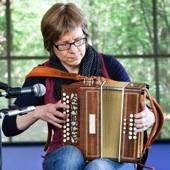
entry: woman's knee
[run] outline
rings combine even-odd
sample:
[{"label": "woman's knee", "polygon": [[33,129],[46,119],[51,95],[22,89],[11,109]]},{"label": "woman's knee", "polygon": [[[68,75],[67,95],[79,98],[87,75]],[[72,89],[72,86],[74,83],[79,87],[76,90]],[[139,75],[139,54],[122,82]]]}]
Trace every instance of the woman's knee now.
[{"label": "woman's knee", "polygon": [[[46,167],[50,168],[49,167],[50,164],[51,168],[47,170],[56,170],[59,166],[61,170],[68,169],[69,166],[69,170],[80,170],[84,168],[84,164],[85,164],[83,155],[82,154],[79,149],[73,146],[67,145],[65,145],[49,154],[44,161],[44,166],[42,167]],[[48,169],[47,168],[44,168],[44,170]]]},{"label": "woman's knee", "polygon": [[84,170],[90,170],[94,169],[101,170],[107,170],[105,169],[110,170],[116,170],[109,162],[107,159],[99,158],[100,159],[96,159],[92,161],[87,164]]},{"label": "woman's knee", "polygon": [[76,147],[69,145],[64,145],[66,146],[61,146],[63,147],[59,148],[59,154],[63,155],[65,158],[73,158],[75,157],[78,158],[76,157],[81,158],[84,160],[83,156],[80,150]]},{"label": "woman's knee", "polygon": [[132,163],[122,163],[115,161],[114,161],[110,159],[100,158],[95,160],[94,160],[88,163],[84,170],[91,170],[95,169],[100,170],[120,170],[118,169],[125,170],[129,169],[131,170],[135,170],[135,165]]}]

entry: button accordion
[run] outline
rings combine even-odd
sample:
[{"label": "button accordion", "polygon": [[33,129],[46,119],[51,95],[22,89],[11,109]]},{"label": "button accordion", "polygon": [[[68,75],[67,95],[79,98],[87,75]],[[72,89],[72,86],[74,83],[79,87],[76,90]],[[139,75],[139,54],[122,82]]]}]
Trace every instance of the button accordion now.
[{"label": "button accordion", "polygon": [[96,81],[91,80],[87,81],[82,81],[67,85],[62,85],[61,90],[61,97],[62,103],[68,104],[70,106],[69,109],[64,109],[62,113],[70,115],[63,126],[62,131],[63,135],[62,140],[64,145],[73,145],[79,148],[83,154],[86,161],[89,161],[98,158],[109,158],[114,159],[120,162],[135,162],[142,157],[142,153],[144,145],[144,132],[136,133],[134,132],[135,128],[134,121],[134,115],[142,110],[141,105],[141,101],[146,100],[145,90],[147,85],[143,83],[125,82],[119,82],[113,81],[109,82],[105,81]]}]

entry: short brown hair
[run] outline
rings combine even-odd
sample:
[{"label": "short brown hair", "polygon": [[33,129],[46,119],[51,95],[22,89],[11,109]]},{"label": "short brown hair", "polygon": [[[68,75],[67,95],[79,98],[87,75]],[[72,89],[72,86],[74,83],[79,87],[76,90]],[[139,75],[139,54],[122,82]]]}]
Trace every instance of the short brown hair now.
[{"label": "short brown hair", "polygon": [[87,23],[86,19],[83,14],[82,12],[75,4],[71,3],[64,4],[62,3],[56,3],[46,12],[42,19],[41,24],[41,31],[43,36],[44,44],[44,48],[51,53],[52,53],[52,43],[53,41],[57,41],[59,40],[61,36],[70,31],[73,30],[78,27],[81,27],[83,32],[86,36],[88,36]]}]

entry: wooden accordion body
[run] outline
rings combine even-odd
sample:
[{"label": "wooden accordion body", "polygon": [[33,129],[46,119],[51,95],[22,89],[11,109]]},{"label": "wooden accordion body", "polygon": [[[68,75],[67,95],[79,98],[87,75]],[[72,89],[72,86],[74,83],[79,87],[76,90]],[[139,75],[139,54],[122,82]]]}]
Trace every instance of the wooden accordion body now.
[{"label": "wooden accordion body", "polygon": [[63,127],[62,131],[63,135],[63,145],[73,145],[79,148],[82,152],[86,161],[89,161],[98,158],[109,158],[114,159],[120,162],[135,162],[142,157],[143,145],[144,132],[139,133],[135,133],[134,130],[135,128],[133,115],[141,111],[141,101],[145,99],[145,94],[144,90],[147,86],[143,83],[123,82],[89,81],[82,81],[67,85],[62,85],[62,102],[70,105],[70,108],[62,111],[65,114],[69,114],[69,118],[66,120],[67,122]]}]

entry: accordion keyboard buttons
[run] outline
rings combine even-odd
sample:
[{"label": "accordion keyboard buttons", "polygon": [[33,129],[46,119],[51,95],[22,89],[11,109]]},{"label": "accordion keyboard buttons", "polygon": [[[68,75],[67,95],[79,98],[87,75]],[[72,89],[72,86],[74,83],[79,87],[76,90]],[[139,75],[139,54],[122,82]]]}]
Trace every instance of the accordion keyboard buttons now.
[{"label": "accordion keyboard buttons", "polygon": [[[70,123],[70,119],[66,119],[66,123],[67,121],[66,125],[63,125],[63,141],[64,143],[68,141],[69,139],[70,141],[70,136],[69,138],[70,134],[70,127],[69,129]],[[62,97],[63,104],[69,104],[69,96],[65,93],[63,93],[63,99]],[[69,113],[69,109],[63,109],[63,114],[68,114]]]},{"label": "accordion keyboard buttons", "polygon": [[133,122],[133,119],[131,118],[128,120],[131,122]]},{"label": "accordion keyboard buttons", "polygon": [[127,127],[126,129],[127,121],[126,119],[123,119],[123,134],[126,134],[126,131]]},{"label": "accordion keyboard buttons", "polygon": [[78,101],[77,103],[78,99],[77,93],[71,93],[63,92],[62,95],[62,103],[64,104],[68,104],[70,105],[69,109],[63,109],[63,114],[65,114],[69,116],[66,120],[66,124],[63,127],[63,131],[62,129],[63,135],[63,144],[73,144],[77,145],[78,141]]},{"label": "accordion keyboard buttons", "polygon": [[135,127],[134,122],[134,118],[133,114],[129,114],[129,119],[124,119],[123,122],[123,134],[127,134],[127,126],[128,128],[128,139],[133,140],[131,139],[136,140],[137,138],[137,133],[134,132],[136,128]]}]

